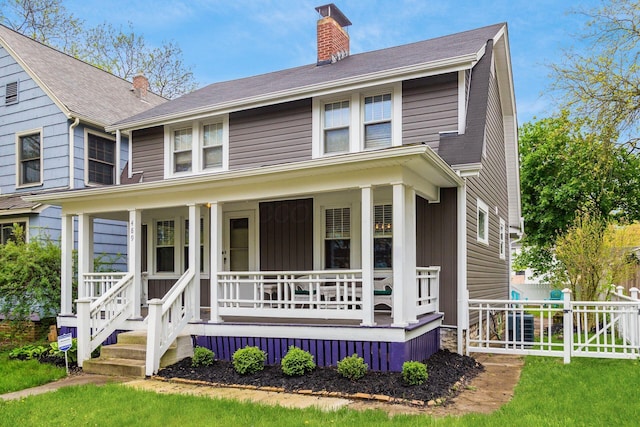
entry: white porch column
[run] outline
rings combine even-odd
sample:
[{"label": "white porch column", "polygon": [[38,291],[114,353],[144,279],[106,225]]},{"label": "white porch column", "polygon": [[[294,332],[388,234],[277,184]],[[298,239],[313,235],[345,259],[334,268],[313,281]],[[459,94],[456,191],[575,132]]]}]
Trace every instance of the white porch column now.
[{"label": "white porch column", "polygon": [[392,186],[393,190],[392,213],[392,231],[393,229],[392,250],[393,282],[393,326],[406,326],[408,323],[407,314],[406,299],[405,295],[410,289],[408,282],[406,281],[404,257],[405,253],[405,246],[406,230],[403,224],[405,216],[405,189],[403,183],[397,183]]},{"label": "white porch column", "polygon": [[415,202],[416,196],[414,188],[408,186],[404,186],[405,199],[404,202],[404,214],[401,225],[404,226],[404,238],[403,271],[404,282],[406,287],[404,292],[405,312],[406,320],[410,323],[417,323],[417,314],[416,303],[417,297],[416,262],[416,206]]},{"label": "white porch column", "polygon": [[189,216],[189,240],[188,253],[190,270],[193,269],[194,275],[194,283],[193,302],[195,318],[194,321],[200,321],[200,266],[201,262],[200,255],[200,205],[192,204],[188,204]]},{"label": "white porch column", "polygon": [[141,276],[141,262],[142,240],[142,229],[141,225],[142,221],[142,211],[134,209],[129,210],[129,234],[127,242],[127,250],[128,260],[127,269],[129,273],[133,273],[134,289],[134,307],[133,318],[141,318],[140,308],[141,308],[142,283]]},{"label": "white porch column", "polygon": [[213,201],[210,205],[210,292],[210,323],[219,323],[222,321],[218,313],[218,274],[222,269],[222,236],[223,222],[222,205]]},{"label": "white porch column", "polygon": [[93,233],[92,219],[88,214],[84,213],[78,215],[78,300],[87,297],[84,281],[84,274],[88,273],[92,271],[93,263],[92,233]]},{"label": "white porch column", "polygon": [[375,325],[374,319],[373,276],[374,261],[373,246],[374,242],[373,235],[373,196],[371,186],[361,187],[361,246],[362,290],[362,298],[363,316],[361,324],[366,326]]},{"label": "white porch column", "polygon": [[69,214],[62,214],[61,231],[61,250],[62,254],[61,265],[61,300],[60,315],[68,315],[72,314],[72,310],[73,266],[74,231],[73,222],[73,216]]}]

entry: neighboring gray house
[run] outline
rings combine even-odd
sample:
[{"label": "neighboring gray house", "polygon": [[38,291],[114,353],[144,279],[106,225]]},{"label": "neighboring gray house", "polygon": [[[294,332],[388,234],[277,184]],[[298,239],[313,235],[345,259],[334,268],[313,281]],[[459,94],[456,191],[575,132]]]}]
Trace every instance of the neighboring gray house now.
[{"label": "neighboring gray house", "polygon": [[[57,325],[78,333],[80,364],[108,334],[120,330],[143,330],[149,333],[146,373],[157,372],[159,356],[178,332],[188,333],[221,358],[230,358],[234,350],[248,344],[262,347],[274,363],[294,344],[312,352],[319,365],[333,365],[343,357],[358,352],[373,370],[400,370],[403,361],[424,359],[444,343],[461,350],[463,333],[473,329],[466,316],[467,298],[509,298],[509,238],[521,228],[515,103],[507,26],[500,24],[397,47],[349,56],[348,19],[333,5],[318,7],[318,63],[211,85],[110,125],[108,130],[132,135],[129,175],[139,171],[143,182],[106,189],[96,188],[29,197],[28,201],[61,205],[67,225],[76,217],[80,223],[79,245],[88,245],[92,238],[90,224],[98,218],[129,220],[128,270],[116,284],[113,277],[91,275],[90,258],[79,261],[80,297],[90,297],[88,281],[102,281],[111,291],[96,300],[87,298],[74,313],[71,298],[71,252],[63,253],[63,303]],[[108,304],[113,315],[108,320],[93,316]],[[149,298],[149,318],[142,322],[144,298]],[[62,240],[71,241],[71,227]],[[117,311],[113,295],[120,297]]]},{"label": "neighboring gray house", "polygon": [[[148,84],[145,78],[137,77],[138,89],[134,91],[131,83],[42,44],[0,25],[0,214],[1,244],[11,237],[12,224],[18,223],[26,229],[28,238],[43,233],[56,240],[60,238],[60,207],[25,201],[20,197],[29,194],[39,194],[54,190],[110,186],[120,184],[120,174],[129,157],[128,136],[124,133],[105,133],[106,125],[163,103],[165,99],[147,91]],[[126,224],[112,221],[96,221],[93,252],[106,255],[124,254],[120,261],[126,260]]]}]

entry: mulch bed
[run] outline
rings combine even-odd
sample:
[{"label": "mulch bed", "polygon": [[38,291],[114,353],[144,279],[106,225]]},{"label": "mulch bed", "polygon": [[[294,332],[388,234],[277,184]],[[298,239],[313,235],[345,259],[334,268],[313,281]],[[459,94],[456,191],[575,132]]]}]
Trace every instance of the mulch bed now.
[{"label": "mulch bed", "polygon": [[351,381],[341,376],[334,367],[319,367],[309,374],[297,377],[289,377],[283,374],[279,365],[266,366],[263,371],[252,375],[241,375],[236,372],[230,362],[219,360],[210,367],[191,367],[191,358],[185,359],[173,365],[160,370],[158,376],[167,379],[183,379],[209,383],[236,385],[242,385],[261,388],[279,388],[289,392],[296,392],[302,390],[310,390],[314,392],[339,392],[344,395],[366,394],[371,395],[384,395],[394,399],[400,399],[425,404],[430,403],[446,404],[446,400],[459,392],[463,384],[485,369],[475,359],[445,350],[440,350],[425,361],[427,365],[428,377],[426,383],[418,386],[408,386],[404,384],[400,373],[369,371],[361,380]]}]

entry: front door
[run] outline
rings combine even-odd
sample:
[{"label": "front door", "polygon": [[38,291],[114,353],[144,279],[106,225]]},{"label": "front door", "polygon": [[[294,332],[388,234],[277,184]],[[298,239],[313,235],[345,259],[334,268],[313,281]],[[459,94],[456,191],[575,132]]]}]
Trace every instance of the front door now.
[{"label": "front door", "polygon": [[225,240],[223,256],[224,271],[256,271],[256,261],[255,250],[256,246],[255,237],[255,215],[254,211],[242,211],[238,212],[231,212],[225,213]]}]

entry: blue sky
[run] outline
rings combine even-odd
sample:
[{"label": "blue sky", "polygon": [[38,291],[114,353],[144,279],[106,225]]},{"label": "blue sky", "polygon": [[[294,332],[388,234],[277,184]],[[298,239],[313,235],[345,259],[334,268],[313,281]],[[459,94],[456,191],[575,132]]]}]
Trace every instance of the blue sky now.
[{"label": "blue sky", "polygon": [[[328,3],[321,0],[109,0],[65,0],[67,8],[90,25],[106,21],[116,25],[131,22],[135,31],[143,35],[150,45],[160,45],[164,41],[175,41],[183,50],[185,63],[192,66],[197,80],[202,85],[316,62],[316,23],[318,16],[314,7]],[[352,54],[418,41],[501,22],[508,22],[519,124],[552,114],[556,108],[551,96],[546,93],[550,82],[547,64],[561,60],[563,49],[579,43],[575,36],[583,28],[585,16],[566,12],[579,8],[591,8],[600,4],[599,0],[568,1],[550,0],[438,0],[333,0],[353,24],[349,29]]]}]

